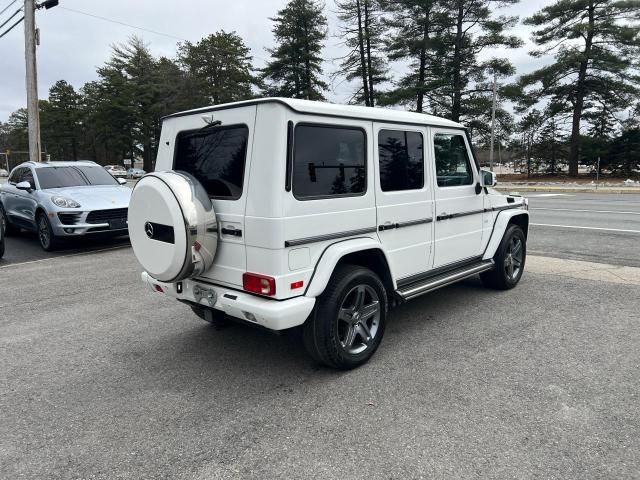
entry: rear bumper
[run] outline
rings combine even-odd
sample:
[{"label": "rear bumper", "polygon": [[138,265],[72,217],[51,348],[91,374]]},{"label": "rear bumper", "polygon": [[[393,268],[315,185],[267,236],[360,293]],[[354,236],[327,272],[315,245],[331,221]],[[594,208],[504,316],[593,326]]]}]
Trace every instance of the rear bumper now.
[{"label": "rear bumper", "polygon": [[[315,305],[315,299],[303,296],[281,301],[264,298],[227,288],[198,282],[190,279],[177,283],[166,283],[155,280],[145,272],[141,272],[142,280],[153,292],[159,292],[158,287],[166,294],[170,295],[177,299],[186,301],[223,311],[228,315],[273,330],[282,330],[295,327],[303,324],[309,316]],[[202,296],[202,290],[216,292],[211,300],[207,299],[206,293]],[[178,292],[180,283],[182,292]],[[201,295],[196,295],[199,288]]]}]

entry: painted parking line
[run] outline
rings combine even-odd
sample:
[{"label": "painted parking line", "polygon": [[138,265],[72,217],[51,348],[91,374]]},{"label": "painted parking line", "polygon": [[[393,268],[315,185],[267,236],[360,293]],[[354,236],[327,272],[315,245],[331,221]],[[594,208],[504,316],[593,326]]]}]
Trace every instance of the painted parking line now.
[{"label": "painted parking line", "polygon": [[558,211],[573,212],[578,212],[601,213],[624,214],[627,215],[640,215],[640,212],[603,210],[578,209],[558,208],[531,207],[530,210]]},{"label": "painted parking line", "polygon": [[558,193],[541,193],[543,194],[538,194],[528,195],[526,196],[532,198],[551,197],[557,197],[561,196],[570,197],[576,196],[574,194]]},{"label": "painted parking line", "polygon": [[543,224],[539,223],[532,223],[529,225],[537,226],[558,228],[581,229],[587,230],[606,231],[626,233],[635,233],[640,234],[640,230],[622,229],[609,228],[597,227],[575,226],[571,225]]},{"label": "painted parking line", "polygon": [[123,245],[121,246],[111,247],[102,249],[98,249],[85,252],[74,253],[74,254],[63,255],[23,262],[12,263],[5,265],[0,266],[0,269],[4,269],[19,266],[31,264],[47,262],[49,261],[74,257],[91,255],[97,253],[116,250],[127,248],[131,248],[130,245]]}]

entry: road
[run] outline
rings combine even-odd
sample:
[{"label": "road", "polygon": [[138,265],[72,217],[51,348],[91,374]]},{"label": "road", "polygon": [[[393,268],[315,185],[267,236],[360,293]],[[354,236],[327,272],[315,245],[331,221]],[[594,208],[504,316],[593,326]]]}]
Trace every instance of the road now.
[{"label": "road", "polygon": [[585,280],[569,260],[553,260],[562,276],[546,270],[550,260],[531,256],[521,284],[509,293],[485,290],[476,278],[421,298],[393,310],[382,346],[368,365],[349,373],[319,368],[305,356],[296,335],[278,337],[240,325],[217,331],[194,316],[188,307],[140,285],[139,268],[129,247],[0,267],[0,479],[215,479],[316,478],[320,479],[515,478],[636,478],[640,468],[640,402],[638,398],[640,351],[639,301],[640,269],[621,270],[608,281]]},{"label": "road", "polygon": [[539,255],[621,265],[640,267],[640,194],[605,194],[599,193],[553,194],[536,192],[529,194],[531,221],[532,225],[528,246],[530,253]]},{"label": "road", "polygon": [[[530,200],[531,230],[528,247],[530,253],[537,255],[640,267],[640,194],[627,194],[621,195],[596,193],[592,194],[550,194],[537,192],[527,195]],[[66,245],[60,251],[50,254],[41,250],[34,235],[24,234],[17,237],[7,238],[6,256],[0,263],[17,263],[64,255],[74,254],[91,249],[109,248],[126,244],[122,239],[105,242],[97,241],[87,241],[73,242]]]}]

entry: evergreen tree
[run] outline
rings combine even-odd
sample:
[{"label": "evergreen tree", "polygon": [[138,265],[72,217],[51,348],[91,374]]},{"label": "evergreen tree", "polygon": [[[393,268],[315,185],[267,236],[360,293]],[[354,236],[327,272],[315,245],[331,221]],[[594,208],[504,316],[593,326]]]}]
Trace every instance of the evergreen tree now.
[{"label": "evergreen tree", "polygon": [[345,76],[348,81],[357,81],[358,87],[352,99],[356,103],[362,103],[368,106],[375,106],[378,95],[379,84],[387,80],[387,66],[384,58],[380,53],[382,42],[383,28],[379,20],[378,0],[337,0],[338,17],[342,23],[339,35],[344,41],[344,46],[348,49],[348,53],[344,56],[337,74]]},{"label": "evergreen tree", "polygon": [[234,32],[219,31],[204,38],[195,44],[188,42],[179,45],[178,60],[190,75],[195,84],[199,85],[208,103],[216,104],[225,103],[249,99],[253,96],[252,86],[257,82],[252,73],[252,59],[249,48],[245,45],[241,37]]},{"label": "evergreen tree", "polygon": [[78,160],[82,141],[80,132],[81,122],[81,96],[67,81],[59,80],[49,89],[49,99],[41,104],[40,112],[42,143],[52,158],[62,160]]},{"label": "evergreen tree", "polygon": [[517,17],[493,16],[492,8],[517,3],[519,0],[453,0],[442,2],[444,12],[442,16],[443,30],[439,37],[438,60],[444,73],[445,85],[437,91],[441,111],[445,110],[449,118],[455,121],[474,118],[486,111],[486,99],[492,95],[492,80],[486,78],[495,74],[499,79],[512,75],[515,71],[511,63],[506,58],[493,58],[483,61],[479,59],[480,55],[487,50],[499,48],[516,48],[522,45],[522,41],[516,36],[505,34],[507,30],[512,29],[517,23]]},{"label": "evergreen tree", "polygon": [[323,91],[327,88],[327,84],[321,79],[322,69],[322,60],[321,53],[327,34],[327,22],[322,10],[322,6],[314,0],[290,0],[284,9],[280,10],[275,18],[270,19],[274,22],[273,32],[278,46],[268,50],[271,55],[272,59],[262,71],[262,79],[267,84],[266,93],[270,95],[313,100],[320,100],[324,99]]},{"label": "evergreen tree", "polygon": [[[552,96],[572,111],[572,120],[569,159],[569,174],[577,177],[580,145],[580,129],[585,110],[591,109],[594,98],[601,97],[608,103],[613,99],[617,105],[629,105],[631,98],[637,94],[638,77],[633,72],[634,63],[640,54],[640,30],[637,23],[640,19],[640,3],[636,0],[560,0],[544,8],[524,22],[537,28],[533,33],[534,42],[543,48],[532,53],[535,57],[555,52],[555,62],[521,78],[519,82],[533,101],[537,101],[542,96]],[[617,107],[606,105],[612,110]]]},{"label": "evergreen tree", "polygon": [[409,72],[402,76],[392,90],[386,93],[380,102],[387,105],[394,104],[408,105],[417,112],[424,112],[427,98],[433,104],[435,99],[430,95],[446,83],[441,63],[437,61],[438,51],[438,37],[442,32],[443,11],[440,0],[383,0],[382,4],[386,15],[383,22],[390,32],[385,43],[390,60],[409,61]]}]

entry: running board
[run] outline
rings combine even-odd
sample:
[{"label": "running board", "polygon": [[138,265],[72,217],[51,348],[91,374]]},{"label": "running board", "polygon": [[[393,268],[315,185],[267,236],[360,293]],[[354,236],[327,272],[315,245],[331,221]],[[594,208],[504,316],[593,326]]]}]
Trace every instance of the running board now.
[{"label": "running board", "polygon": [[494,268],[494,260],[485,261],[449,271],[422,281],[418,282],[400,288],[395,292],[405,301],[449,285],[466,278],[482,272],[490,270]]}]

